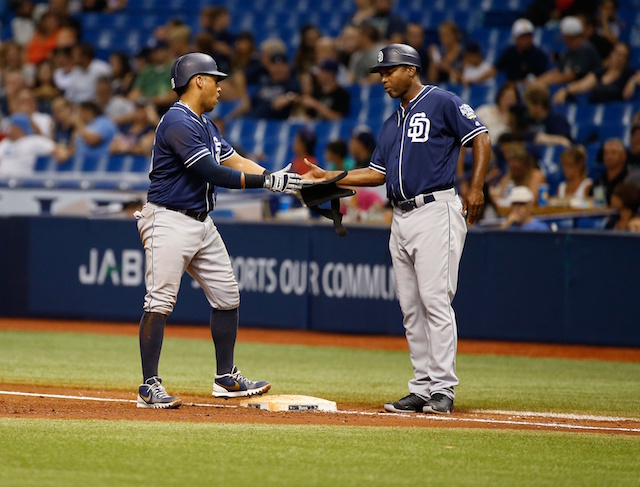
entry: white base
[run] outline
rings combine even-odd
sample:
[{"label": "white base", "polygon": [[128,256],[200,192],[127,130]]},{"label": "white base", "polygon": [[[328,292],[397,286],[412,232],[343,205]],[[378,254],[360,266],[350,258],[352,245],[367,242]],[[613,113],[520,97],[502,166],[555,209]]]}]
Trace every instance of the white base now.
[{"label": "white base", "polygon": [[271,395],[267,396],[261,396],[241,401],[240,406],[272,411],[308,411],[337,412],[337,406],[335,402],[319,398],[301,395]]}]

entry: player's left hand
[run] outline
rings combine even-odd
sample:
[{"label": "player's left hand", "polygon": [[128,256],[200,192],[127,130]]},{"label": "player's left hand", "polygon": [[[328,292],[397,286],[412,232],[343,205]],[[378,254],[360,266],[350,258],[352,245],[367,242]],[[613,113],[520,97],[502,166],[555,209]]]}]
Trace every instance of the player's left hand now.
[{"label": "player's left hand", "polygon": [[291,163],[282,169],[274,172],[268,175],[265,180],[265,188],[266,188],[273,192],[280,192],[291,195],[298,196],[303,185],[302,177],[298,174],[288,172],[291,167]]},{"label": "player's left hand", "polygon": [[484,195],[482,190],[480,189],[470,187],[466,193],[463,205],[463,214],[468,211],[467,220],[469,224],[473,224],[481,218],[484,205]]}]

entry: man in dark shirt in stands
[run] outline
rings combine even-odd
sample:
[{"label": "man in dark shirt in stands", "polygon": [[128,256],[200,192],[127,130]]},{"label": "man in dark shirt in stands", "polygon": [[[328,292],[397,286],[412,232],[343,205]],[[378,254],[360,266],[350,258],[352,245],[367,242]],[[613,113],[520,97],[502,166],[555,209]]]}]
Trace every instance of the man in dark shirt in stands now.
[{"label": "man in dark shirt in stands", "polygon": [[266,67],[269,75],[267,80],[261,84],[252,100],[252,108],[248,115],[254,118],[283,120],[288,118],[290,114],[292,105],[300,91],[299,83],[293,75],[286,55],[279,53],[272,55],[270,62]]},{"label": "man in dark shirt in stands", "polygon": [[555,111],[551,109],[549,90],[546,86],[536,83],[527,86],[523,98],[526,105],[527,113],[529,120],[528,126],[524,131],[523,136],[525,140],[533,142],[540,145],[562,145],[568,148],[571,144],[571,127],[564,114]]},{"label": "man in dark shirt in stands", "polygon": [[507,81],[521,82],[525,80],[529,77],[537,77],[547,71],[549,62],[547,54],[541,49],[535,45],[533,40],[534,26],[528,19],[520,18],[513,23],[511,33],[512,33],[513,43],[502,51],[494,65],[478,80],[481,81],[495,77],[499,72],[503,72]]},{"label": "man in dark shirt in stands", "polygon": [[547,85],[558,84],[565,84],[583,78],[587,73],[597,71],[601,66],[600,58],[595,48],[584,36],[584,28],[582,23],[577,17],[569,16],[562,19],[560,23],[560,29],[565,43],[567,47],[567,51],[563,54],[554,68],[546,72],[536,79],[539,82]]},{"label": "man in dark shirt in stands", "polygon": [[311,119],[334,120],[340,120],[349,114],[350,106],[350,94],[346,89],[339,85],[337,79],[337,75],[339,67],[338,61],[328,59],[323,61],[319,64],[315,78],[315,87],[312,95],[298,95],[295,101],[304,107],[306,113]]},{"label": "man in dark shirt in stands", "polygon": [[612,138],[604,142],[603,153],[603,160],[605,168],[605,172],[592,188],[592,192],[597,188],[603,186],[606,188],[606,198],[607,204],[611,204],[611,198],[614,190],[617,185],[625,181],[628,175],[627,158],[627,153],[622,139]]}]

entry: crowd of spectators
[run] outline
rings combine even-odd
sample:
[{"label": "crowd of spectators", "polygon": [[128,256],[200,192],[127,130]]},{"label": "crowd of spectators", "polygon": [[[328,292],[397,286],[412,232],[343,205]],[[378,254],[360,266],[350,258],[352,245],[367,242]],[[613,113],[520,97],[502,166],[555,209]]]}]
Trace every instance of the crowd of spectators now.
[{"label": "crowd of spectators", "polygon": [[[562,170],[563,180],[554,195],[560,202],[578,198],[588,199],[603,185],[610,205],[618,183],[636,184],[640,179],[634,171],[640,168],[640,114],[630,128],[629,148],[619,139],[602,141],[602,180],[593,182],[587,173],[594,163],[585,149],[573,140],[571,127],[562,106],[585,95],[592,104],[634,99],[640,76],[639,66],[631,64],[631,48],[621,37],[623,21],[618,14],[616,0],[560,2],[531,1],[523,15],[511,25],[511,41],[489,59],[484,45],[450,19],[436,26],[426,26],[404,16],[400,4],[391,0],[353,0],[353,15],[334,37],[325,34],[321,25],[306,24],[299,27],[299,42],[293,52],[282,39],[270,38],[258,44],[251,31],[237,31],[230,12],[225,6],[206,6],[200,11],[197,25],[189,25],[176,18],[156,27],[142,49],[135,53],[111,52],[107,59],[98,59],[94,45],[83,40],[83,26],[76,14],[86,10],[108,12],[126,8],[126,0],[51,0],[37,3],[27,0],[11,2],[14,15],[11,24],[12,38],[0,44],[0,129],[6,140],[5,146],[20,145],[28,162],[16,174],[15,165],[6,163],[7,146],[0,155],[0,175],[27,174],[42,153],[53,154],[62,166],[82,157],[100,158],[115,154],[150,155],[155,124],[177,97],[170,87],[170,69],[176,57],[194,50],[210,53],[229,76],[223,86],[221,100],[231,106],[220,123],[229,122],[240,117],[300,122],[337,121],[353,115],[349,85],[379,83],[379,75],[369,73],[368,68],[376,62],[379,49],[392,42],[405,42],[416,48],[422,61],[421,81],[451,87],[498,83],[495,103],[476,107],[479,118],[488,126],[495,150],[487,191],[493,206],[509,205],[511,187],[527,187],[531,193],[531,205],[537,204],[539,186],[547,184],[540,163],[541,146],[561,146],[566,150],[556,162]],[[377,138],[368,127],[357,126],[347,140],[336,138],[321,148],[309,127],[297,132],[292,148],[297,161],[306,156],[324,166],[349,168],[367,166]],[[556,25],[565,45],[561,53],[547,51],[534,42],[535,26]],[[464,192],[465,154],[462,150],[459,174]],[[40,142],[17,144],[26,137]],[[428,40],[426,27],[433,33]]]}]

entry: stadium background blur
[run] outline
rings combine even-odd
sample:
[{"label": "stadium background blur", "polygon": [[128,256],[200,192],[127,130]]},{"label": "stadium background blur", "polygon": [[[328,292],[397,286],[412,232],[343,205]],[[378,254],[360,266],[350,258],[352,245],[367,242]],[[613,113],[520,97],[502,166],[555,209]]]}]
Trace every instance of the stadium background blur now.
[{"label": "stadium background blur", "polygon": [[[73,46],[87,44],[93,47],[95,59],[105,61],[112,70],[117,57],[130,65],[130,74],[111,78],[111,96],[130,102],[129,113],[144,105],[160,116],[171,100],[171,92],[148,98],[133,80],[147,70],[145,82],[149,85],[149,65],[157,64],[156,76],[164,81],[169,64],[179,55],[191,50],[208,50],[232,76],[223,86],[223,99],[212,114],[225,130],[227,139],[241,150],[260,159],[265,166],[275,170],[306,153],[293,142],[302,128],[310,128],[315,140],[307,148],[321,165],[328,165],[325,149],[328,143],[340,138],[347,143],[363,131],[376,137],[383,121],[396,109],[396,101],[387,96],[379,83],[366,79],[354,79],[348,60],[354,41],[351,26],[360,23],[358,16],[366,17],[367,4],[387,4],[392,9],[387,21],[391,27],[374,45],[380,46],[395,40],[405,41],[404,25],[413,21],[424,28],[423,48],[439,44],[438,25],[453,20],[461,32],[461,44],[467,46],[474,42],[480,46],[484,60],[491,64],[512,40],[511,29],[514,20],[527,15],[537,23],[533,39],[552,59],[565,49],[558,26],[560,17],[585,11],[597,17],[599,1],[577,1],[539,2],[521,0],[474,2],[470,0],[398,1],[286,0],[258,0],[247,2],[188,0],[95,1],[51,0],[47,2],[0,2],[2,52],[2,128],[5,133],[11,112],[7,71],[17,69],[22,73],[24,84],[34,93],[49,93],[40,85],[38,65],[29,62],[35,36],[42,36],[40,49],[50,41],[50,49],[40,59],[53,70],[75,68],[80,62]],[[135,149],[129,146],[104,154],[69,157],[38,157],[33,173],[27,177],[0,179],[0,187],[95,190],[144,191],[147,185],[150,139],[146,138]],[[260,88],[261,58],[287,62],[302,94],[322,69],[337,72],[338,79],[349,94],[349,112],[335,120],[310,115],[310,110],[294,108],[277,118],[256,118],[254,100]],[[571,126],[573,142],[586,146],[588,173],[594,181],[604,172],[601,160],[602,141],[612,137],[621,138],[628,149],[634,116],[640,108],[640,89],[629,100],[590,104],[586,93],[553,107],[565,115]],[[620,39],[631,46],[630,66],[634,73],[640,68],[640,0],[617,1],[616,23]],[[454,91],[474,107],[492,103],[505,78],[502,74],[481,83],[437,82],[439,86]],[[531,149],[553,193],[561,180],[560,155],[566,146],[545,144]],[[318,57],[325,56],[303,39],[315,43],[319,37],[334,43],[337,67]],[[40,31],[41,19],[54,11],[60,23],[48,36]],[[38,112],[51,112],[52,94],[38,98]],[[254,49],[249,55],[239,52],[240,41],[253,38]],[[555,9],[551,19],[534,17],[547,4]],[[125,117],[117,130],[126,135],[133,122]],[[9,52],[19,43],[19,61]],[[64,96],[74,102],[73,92],[63,91]],[[158,119],[148,116],[149,127]],[[559,87],[551,85],[552,96]],[[64,68],[65,61],[76,65]],[[54,115],[52,124],[60,124]]]}]

